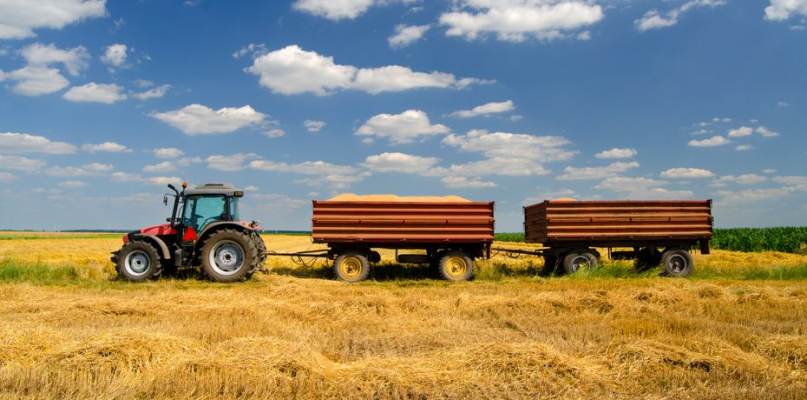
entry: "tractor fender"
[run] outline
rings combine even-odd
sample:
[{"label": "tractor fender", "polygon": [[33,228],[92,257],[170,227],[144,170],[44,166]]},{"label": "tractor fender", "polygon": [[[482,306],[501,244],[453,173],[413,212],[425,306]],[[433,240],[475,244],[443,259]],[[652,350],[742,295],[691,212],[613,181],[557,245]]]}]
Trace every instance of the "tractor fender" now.
[{"label": "tractor fender", "polygon": [[224,228],[229,228],[245,232],[245,233],[250,234],[257,232],[255,229],[247,225],[238,222],[230,221],[218,221],[220,222],[215,222],[208,225],[198,234],[198,239],[197,243],[202,243],[207,236],[214,232]]},{"label": "tractor fender", "polygon": [[149,234],[145,234],[137,232],[129,235],[130,241],[135,240],[147,241],[158,246],[160,250],[161,254],[164,259],[171,259],[171,254],[166,244],[163,240],[156,236]]}]

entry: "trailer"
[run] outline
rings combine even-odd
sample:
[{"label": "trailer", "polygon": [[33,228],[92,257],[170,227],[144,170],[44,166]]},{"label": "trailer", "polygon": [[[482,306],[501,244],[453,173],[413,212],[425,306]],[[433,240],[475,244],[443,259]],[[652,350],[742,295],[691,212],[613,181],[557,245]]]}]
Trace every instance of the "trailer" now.
[{"label": "trailer", "polygon": [[[636,259],[638,268],[651,268],[661,264],[665,275],[683,277],[691,275],[694,265],[690,250],[698,247],[703,254],[709,254],[709,243],[713,229],[713,218],[711,214],[712,200],[664,201],[594,201],[547,200],[524,207],[524,224],[525,242],[542,244],[542,248],[532,251],[505,249],[495,249],[506,252],[538,255],[545,257],[545,265],[549,272],[561,267],[564,273],[573,273],[582,268],[595,268],[601,256],[597,248],[606,248],[612,259]],[[615,248],[629,250],[611,251]]]},{"label": "trailer", "polygon": [[474,260],[478,258],[489,258],[494,235],[494,202],[446,201],[425,201],[421,199],[400,197],[395,201],[342,200],[313,201],[312,232],[312,242],[328,245],[328,249],[314,256],[326,257],[332,260],[335,275],[338,279],[349,282],[357,282],[368,278],[371,264],[380,261],[381,257],[376,249],[396,249],[396,261],[400,263],[428,264],[438,270],[442,278],[452,281],[468,280],[472,277]]}]

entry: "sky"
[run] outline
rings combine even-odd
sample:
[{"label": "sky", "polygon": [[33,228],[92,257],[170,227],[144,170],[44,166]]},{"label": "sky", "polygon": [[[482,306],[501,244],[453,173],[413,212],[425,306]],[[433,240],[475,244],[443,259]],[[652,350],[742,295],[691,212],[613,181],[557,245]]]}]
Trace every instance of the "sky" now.
[{"label": "sky", "polygon": [[106,1],[102,0],[0,0],[0,229],[130,229],[162,223],[171,211],[161,203],[168,183],[230,182],[245,189],[241,219],[258,220],[266,230],[309,230],[311,225],[311,200],[323,200],[342,193],[429,196],[458,195],[476,201],[496,201],[497,232],[522,231],[522,206],[553,198],[598,199],[712,199],[716,227],[807,226],[807,0],[665,0],[341,0],[243,1],[187,0]]}]

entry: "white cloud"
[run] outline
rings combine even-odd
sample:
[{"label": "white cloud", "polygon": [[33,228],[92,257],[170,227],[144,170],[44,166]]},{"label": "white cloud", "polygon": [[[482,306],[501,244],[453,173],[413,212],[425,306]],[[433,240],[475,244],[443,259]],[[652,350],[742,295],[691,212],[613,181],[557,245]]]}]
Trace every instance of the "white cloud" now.
[{"label": "white cloud", "polygon": [[745,126],[742,126],[742,127],[728,131],[728,136],[731,137],[744,137],[753,134],[754,130],[753,128]]},{"label": "white cloud", "polygon": [[81,146],[82,150],[88,152],[92,153],[99,152],[107,152],[111,153],[132,152],[132,150],[123,145],[113,142],[105,142],[100,144],[85,144]]},{"label": "white cloud", "polygon": [[350,166],[343,166],[331,164],[323,161],[308,161],[294,164],[290,164],[266,160],[255,160],[249,163],[250,168],[258,170],[279,172],[288,173],[296,173],[310,175],[326,175],[330,174],[347,175],[354,174],[358,172],[357,168]]},{"label": "white cloud", "polygon": [[472,84],[483,84],[491,82],[472,78],[455,79],[454,75],[435,71],[429,73],[415,72],[406,67],[394,65],[376,68],[359,68],[349,65],[339,65],[334,62],[333,57],[322,56],[312,51],[305,51],[295,44],[257,57],[246,71],[260,77],[259,84],[269,89],[273,92],[288,95],[306,93],[312,93],[319,96],[327,95],[341,89],[361,90],[373,94],[385,92],[395,92],[419,88],[456,88],[461,89]]},{"label": "white cloud", "polygon": [[0,154],[0,169],[17,170],[27,172],[37,172],[47,164],[45,160],[27,158],[18,156],[4,155]]},{"label": "white cloud", "polygon": [[39,43],[34,43],[22,49],[20,53],[29,66],[48,66],[54,63],[62,63],[70,75],[77,76],[82,70],[87,68],[90,55],[82,45],[68,50],[58,48],[53,44],[46,45]]},{"label": "white cloud", "polygon": [[267,115],[258,112],[248,105],[239,108],[227,107],[215,110],[199,104],[192,104],[178,110],[159,113],[152,113],[151,116],[176,128],[188,135],[218,134],[232,132],[242,128],[255,125],[263,122]]},{"label": "white cloud", "polygon": [[411,3],[418,0],[298,0],[293,3],[292,8],[297,11],[336,21],[343,19],[353,19],[365,13],[371,6],[387,4],[394,2]]},{"label": "white cloud", "polygon": [[323,161],[308,161],[294,164],[290,164],[266,160],[255,160],[250,162],[249,167],[252,169],[266,171],[285,173],[292,173],[317,176],[314,178],[310,178],[295,180],[294,183],[317,187],[328,186],[337,189],[349,187],[351,184],[359,182],[370,176],[370,172],[361,172],[357,168],[350,166],[343,166],[331,164]]},{"label": "white cloud", "polygon": [[51,176],[64,177],[87,176],[99,176],[110,172],[115,168],[111,165],[94,162],[77,167],[70,166],[64,167],[55,166],[47,169],[46,174]]},{"label": "white cloud", "polygon": [[564,161],[572,158],[577,152],[562,148],[570,143],[567,139],[557,136],[537,136],[526,134],[518,134],[503,132],[490,133],[484,130],[471,130],[465,135],[459,135],[451,134],[444,138],[442,143],[451,146],[456,147],[465,152],[479,152],[490,158],[498,157],[505,158],[535,160],[539,162]]},{"label": "white cloud", "polygon": [[36,66],[27,66],[8,73],[0,72],[0,81],[9,80],[18,82],[11,88],[15,93],[27,96],[37,96],[52,93],[60,90],[68,86],[69,82],[65,77],[61,75],[58,69],[34,65]]},{"label": "white cloud", "polygon": [[111,175],[111,180],[117,182],[140,182],[145,180],[140,176],[141,175],[128,173],[120,172],[113,172]]},{"label": "white cloud", "polygon": [[165,186],[169,184],[176,184],[182,180],[178,177],[170,176],[159,176],[155,177],[147,178],[146,181],[159,186]]},{"label": "white cloud", "polygon": [[326,122],[322,121],[310,120],[306,120],[302,123],[309,132],[318,132],[323,128],[326,126]]},{"label": "white cloud", "polygon": [[424,157],[396,152],[387,152],[377,155],[368,156],[362,166],[375,172],[392,172],[405,173],[426,174],[440,161],[438,158],[430,157]]},{"label": "white cloud", "polygon": [[81,188],[89,186],[86,182],[74,180],[67,180],[69,181],[64,181],[57,184],[57,186],[64,188]]},{"label": "white cloud", "polygon": [[429,172],[429,175],[440,176],[489,176],[493,175],[506,176],[521,176],[544,175],[549,174],[551,171],[543,167],[541,162],[533,159],[504,157],[493,157],[478,161],[470,162],[463,164],[452,164],[449,168],[438,167]]},{"label": "white cloud", "polygon": [[123,87],[116,84],[98,84],[93,82],[80,86],[75,86],[69,89],[63,96],[64,99],[75,102],[94,102],[106,104],[112,104],[118,101],[126,100],[127,96],[122,93]]},{"label": "white cloud", "polygon": [[763,169],[762,172],[766,174],[772,174],[777,172],[777,170],[776,169],[772,169],[768,168],[769,169]]},{"label": "white cloud", "polygon": [[107,47],[105,51],[105,54],[101,57],[101,61],[113,67],[119,68],[123,66],[127,58],[127,54],[128,46],[124,44],[114,44]]},{"label": "white cloud", "polygon": [[664,28],[676,25],[680,16],[691,9],[698,7],[715,7],[725,5],[727,1],[721,0],[691,0],[684,4],[663,14],[659,10],[653,9],[644,14],[641,18],[634,21],[636,29],[643,32],[652,29]]},{"label": "white cloud", "polygon": [[249,54],[253,59],[268,53],[268,51],[265,44],[250,44],[243,47],[237,51],[232,54],[232,58],[239,59]]},{"label": "white cloud", "polygon": [[175,159],[183,156],[185,153],[181,150],[176,148],[158,148],[153,150],[153,153],[156,158],[163,159]]},{"label": "white cloud", "polygon": [[[778,107],[788,107],[791,105],[787,102],[783,101],[779,101],[777,104]],[[803,26],[802,29],[804,29]]]},{"label": "white cloud", "polygon": [[177,165],[184,167],[194,164],[196,164],[204,162],[203,158],[197,157],[184,157],[177,161]]},{"label": "white cloud", "polygon": [[449,176],[441,179],[441,183],[448,188],[490,188],[499,186],[495,182],[489,181],[483,181],[478,177],[470,178],[463,176]]},{"label": "white cloud", "polygon": [[556,180],[579,180],[600,179],[617,176],[620,173],[625,172],[633,168],[639,167],[639,163],[634,161],[629,163],[621,162],[616,162],[604,167],[586,167],[578,168],[569,166],[564,169],[564,174],[557,177]]},{"label": "white cloud", "polygon": [[244,187],[244,190],[249,191],[259,191],[260,189],[259,187],[252,185],[246,185],[248,186]]},{"label": "white cloud", "polygon": [[164,96],[168,91],[171,87],[171,85],[163,85],[156,87],[140,93],[133,93],[132,96],[142,101],[154,98],[160,98]]},{"label": "white cloud", "polygon": [[388,40],[389,46],[393,48],[402,48],[408,46],[417,41],[420,40],[431,27],[430,25],[411,26],[400,24],[395,27],[395,34],[389,37]]},{"label": "white cloud", "polygon": [[743,174],[738,176],[730,175],[723,176],[718,179],[714,180],[711,186],[719,187],[724,186],[728,183],[734,183],[747,185],[750,184],[755,184],[765,182],[769,179],[767,177],[755,174]]},{"label": "white cloud", "polygon": [[275,138],[284,136],[286,133],[283,129],[275,128],[276,129],[271,129],[268,131],[264,133],[264,134],[270,138]]},{"label": "white cloud", "polygon": [[16,178],[12,173],[3,172],[0,172],[0,183],[9,183],[17,179]]},{"label": "white cloud", "polygon": [[615,159],[630,158],[636,156],[638,152],[634,149],[630,148],[612,148],[612,149],[600,152],[595,155],[596,158],[601,159]]},{"label": "white cloud", "polygon": [[673,168],[665,171],[661,172],[660,176],[667,178],[709,178],[715,176],[715,174],[709,170],[697,168]]},{"label": "white cloud", "polygon": [[477,106],[470,110],[462,110],[454,112],[448,115],[462,118],[469,118],[477,116],[509,112],[516,109],[512,100],[508,100],[503,102],[492,102]]},{"label": "white cloud", "polygon": [[782,21],[798,15],[807,16],[807,0],[770,0],[770,6],[765,8],[765,19],[775,21]]},{"label": "white cloud", "polygon": [[714,194],[721,198],[721,202],[726,203],[743,203],[770,200],[777,200],[790,195],[796,191],[797,189],[793,187],[783,187],[779,188],[770,188],[748,189],[737,192],[729,191],[719,191]]},{"label": "white cloud", "polygon": [[780,134],[767,128],[763,126],[758,127],[755,131],[760,134],[764,137],[778,137],[779,135]]},{"label": "white cloud", "polygon": [[136,79],[134,82],[137,87],[142,88],[148,88],[154,86],[154,82],[149,80],[141,79]]},{"label": "white cloud", "polygon": [[807,186],[807,176],[781,176],[777,177],[773,177],[773,181],[784,184],[788,185],[797,186]]},{"label": "white cloud", "polygon": [[165,161],[160,163],[152,165],[148,165],[143,168],[143,172],[150,173],[160,173],[171,172],[176,171],[176,167],[171,161]]},{"label": "white cloud", "polygon": [[5,133],[0,133],[0,153],[12,154],[29,153],[62,154],[71,154],[76,151],[76,147],[68,143],[62,142],[54,142],[45,137],[33,135],[7,132]]},{"label": "white cloud", "polygon": [[604,16],[601,6],[586,1],[570,0],[548,1],[522,0],[458,0],[456,10],[442,14],[439,19],[440,24],[448,27],[446,36],[460,36],[470,40],[483,38],[489,34],[494,34],[498,40],[519,42],[531,37],[541,40],[549,40],[564,37],[567,32],[592,25],[600,21]]},{"label": "white cloud", "polygon": [[722,136],[717,135],[708,139],[698,140],[692,140],[688,142],[688,145],[694,147],[711,147],[724,145],[730,143],[731,141]]},{"label": "white cloud", "polygon": [[584,32],[580,32],[577,36],[577,39],[581,41],[586,41],[591,40],[592,35],[591,35],[590,31],[582,31]]},{"label": "white cloud", "polygon": [[747,151],[752,149],[754,148],[750,145],[745,144],[743,145],[739,145],[735,147],[735,150],[738,151]]},{"label": "white cloud", "polygon": [[651,178],[637,177],[611,177],[598,184],[593,188],[607,190],[620,193],[620,197],[626,197],[632,199],[671,199],[692,197],[695,193],[687,190],[673,191],[660,187],[668,182],[655,180]]},{"label": "white cloud", "polygon": [[370,136],[388,138],[392,144],[397,144],[408,143],[422,136],[429,136],[449,133],[451,129],[441,124],[432,125],[426,113],[419,110],[407,110],[400,114],[380,114],[372,117],[365,122],[361,127],[356,130],[355,134],[359,136]]},{"label": "white cloud", "polygon": [[106,15],[105,0],[5,0],[0,3],[0,39],[22,39],[36,36],[33,29],[45,28],[60,29],[67,25],[78,22],[84,19],[96,17],[102,17]]},{"label": "white cloud", "polygon": [[205,161],[208,165],[208,168],[217,170],[233,172],[242,170],[247,167],[243,164],[247,161],[258,158],[258,155],[253,153],[236,153],[238,154],[224,155],[213,155],[206,158]]}]

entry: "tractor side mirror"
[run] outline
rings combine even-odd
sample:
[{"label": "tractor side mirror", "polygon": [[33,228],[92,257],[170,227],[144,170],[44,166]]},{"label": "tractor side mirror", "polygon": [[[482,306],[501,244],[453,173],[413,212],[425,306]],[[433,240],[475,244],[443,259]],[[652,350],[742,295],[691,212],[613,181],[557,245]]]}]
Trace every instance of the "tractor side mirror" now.
[{"label": "tractor side mirror", "polygon": [[168,202],[168,196],[166,193],[163,198],[163,202],[164,206],[167,206]]}]

